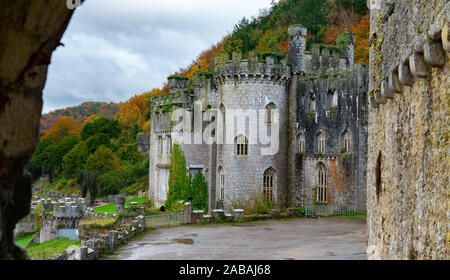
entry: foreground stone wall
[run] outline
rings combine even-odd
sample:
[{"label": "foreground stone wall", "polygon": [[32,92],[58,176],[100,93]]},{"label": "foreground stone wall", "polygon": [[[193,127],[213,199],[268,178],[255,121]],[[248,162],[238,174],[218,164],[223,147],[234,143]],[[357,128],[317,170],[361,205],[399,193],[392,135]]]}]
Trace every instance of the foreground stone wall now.
[{"label": "foreground stone wall", "polygon": [[18,0],[16,1],[0,1],[0,158],[0,259],[9,259],[26,258],[26,253],[13,243],[13,231],[17,222],[27,215],[30,209],[31,191],[31,179],[29,175],[24,174],[24,167],[33,153],[38,137],[42,105],[42,90],[45,84],[48,66],[51,61],[52,52],[56,49],[74,11],[68,9],[66,1],[54,1],[38,0],[34,1]]},{"label": "foreground stone wall", "polygon": [[368,158],[367,180],[368,184],[368,259],[448,259],[448,193],[450,166],[448,139],[449,135],[449,53],[448,32],[450,13],[450,3],[444,0],[430,0],[426,1],[412,0],[410,1],[382,1],[381,10],[371,10],[371,80],[369,85],[371,106],[369,115]]}]

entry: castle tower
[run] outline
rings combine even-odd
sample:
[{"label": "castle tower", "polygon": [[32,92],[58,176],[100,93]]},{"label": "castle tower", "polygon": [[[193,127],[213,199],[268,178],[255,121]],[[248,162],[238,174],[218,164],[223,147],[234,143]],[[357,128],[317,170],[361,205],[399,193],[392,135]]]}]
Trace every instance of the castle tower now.
[{"label": "castle tower", "polygon": [[[252,194],[260,197],[264,195],[276,203],[282,203],[285,192],[285,162],[287,131],[286,125],[287,111],[287,94],[286,87],[290,79],[290,69],[285,60],[269,56],[260,58],[252,52],[247,60],[239,54],[235,53],[231,60],[227,55],[216,59],[215,70],[215,78],[218,90],[218,108],[225,118],[225,144],[218,146],[217,157],[217,197],[218,205],[222,204],[228,209],[235,203],[247,199],[253,199]],[[262,129],[267,136],[272,136],[277,139],[279,144],[274,153],[266,153],[265,148],[269,145],[264,145],[261,140]],[[279,130],[267,132],[277,120],[279,124]],[[254,124],[258,124],[258,129],[252,130]],[[243,130],[238,129],[240,123]]]},{"label": "castle tower", "polygon": [[305,52],[306,46],[307,28],[300,25],[295,25],[288,28],[289,42],[289,52],[288,61],[292,68],[292,71],[294,74],[302,72],[306,72]]}]

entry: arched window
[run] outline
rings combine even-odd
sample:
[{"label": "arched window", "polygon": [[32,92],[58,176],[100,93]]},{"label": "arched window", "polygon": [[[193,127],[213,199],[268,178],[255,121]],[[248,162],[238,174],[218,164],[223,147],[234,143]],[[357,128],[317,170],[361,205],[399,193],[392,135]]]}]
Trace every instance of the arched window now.
[{"label": "arched window", "polygon": [[327,187],[326,169],[324,165],[323,164],[319,164],[318,167],[318,181],[317,188],[316,201],[319,202],[327,202]]},{"label": "arched window", "polygon": [[343,148],[347,154],[348,153],[351,151],[351,136],[349,132],[347,130],[344,134],[343,139]]},{"label": "arched window", "polygon": [[274,109],[276,109],[276,105],[272,102],[265,107],[265,119],[267,124],[271,124],[273,122],[274,114]]},{"label": "arched window", "polygon": [[[222,140],[226,139],[225,136],[226,128],[225,124],[226,120],[226,115],[225,106],[221,103],[219,107],[219,109],[222,115],[222,121],[223,135],[223,139],[220,140]],[[226,141],[222,141],[223,144]]]},{"label": "arched window", "polygon": [[236,139],[236,154],[239,155],[248,155],[248,141],[246,137],[242,135],[239,135]]},{"label": "arched window", "polygon": [[315,100],[315,95],[316,94],[312,93],[309,95],[308,104],[308,112],[312,112],[316,111]]},{"label": "arched window", "polygon": [[297,138],[298,140],[298,152],[300,153],[304,153],[305,151],[305,139],[304,135],[300,133]]},{"label": "arched window", "polygon": [[325,135],[322,133],[321,132],[318,136],[318,152],[320,153],[324,153],[325,151]]},{"label": "arched window", "polygon": [[220,167],[219,170],[219,186],[220,192],[219,199],[223,201],[225,197],[225,177],[224,172],[222,167]]},{"label": "arched window", "polygon": [[263,197],[268,201],[273,201],[273,191],[275,184],[275,172],[271,167],[264,172],[263,181]]},{"label": "arched window", "polygon": [[158,136],[158,146],[159,154],[162,155],[163,153],[163,141],[162,136]]},{"label": "arched window", "polygon": [[168,136],[167,137],[167,144],[168,154],[171,155],[172,153],[172,139],[170,135]]},{"label": "arched window", "polygon": [[333,89],[329,91],[330,103],[330,108],[337,107],[338,105],[338,98],[337,91]]}]

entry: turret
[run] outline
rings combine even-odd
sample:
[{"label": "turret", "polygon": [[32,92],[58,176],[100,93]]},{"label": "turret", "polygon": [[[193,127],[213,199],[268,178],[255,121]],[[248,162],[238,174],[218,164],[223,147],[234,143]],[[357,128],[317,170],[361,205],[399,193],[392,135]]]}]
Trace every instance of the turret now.
[{"label": "turret", "polygon": [[289,48],[288,61],[292,68],[292,72],[295,73],[306,72],[305,52],[306,46],[307,28],[300,25],[295,25],[288,28],[289,42]]}]

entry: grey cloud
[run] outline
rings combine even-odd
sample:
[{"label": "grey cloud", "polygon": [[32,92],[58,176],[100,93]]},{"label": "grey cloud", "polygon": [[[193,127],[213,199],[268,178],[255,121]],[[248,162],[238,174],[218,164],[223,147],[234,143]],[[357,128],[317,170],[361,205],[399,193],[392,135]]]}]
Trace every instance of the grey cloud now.
[{"label": "grey cloud", "polygon": [[243,16],[250,17],[258,14],[259,9],[270,7],[270,0],[173,0],[167,1],[145,0],[88,0],[76,12],[62,40],[65,46],[57,49],[53,54],[46,86],[44,90],[44,112],[75,105],[88,101],[123,102],[133,95],[161,86],[169,75],[191,63],[194,58],[212,44],[218,42],[234,25]]}]

